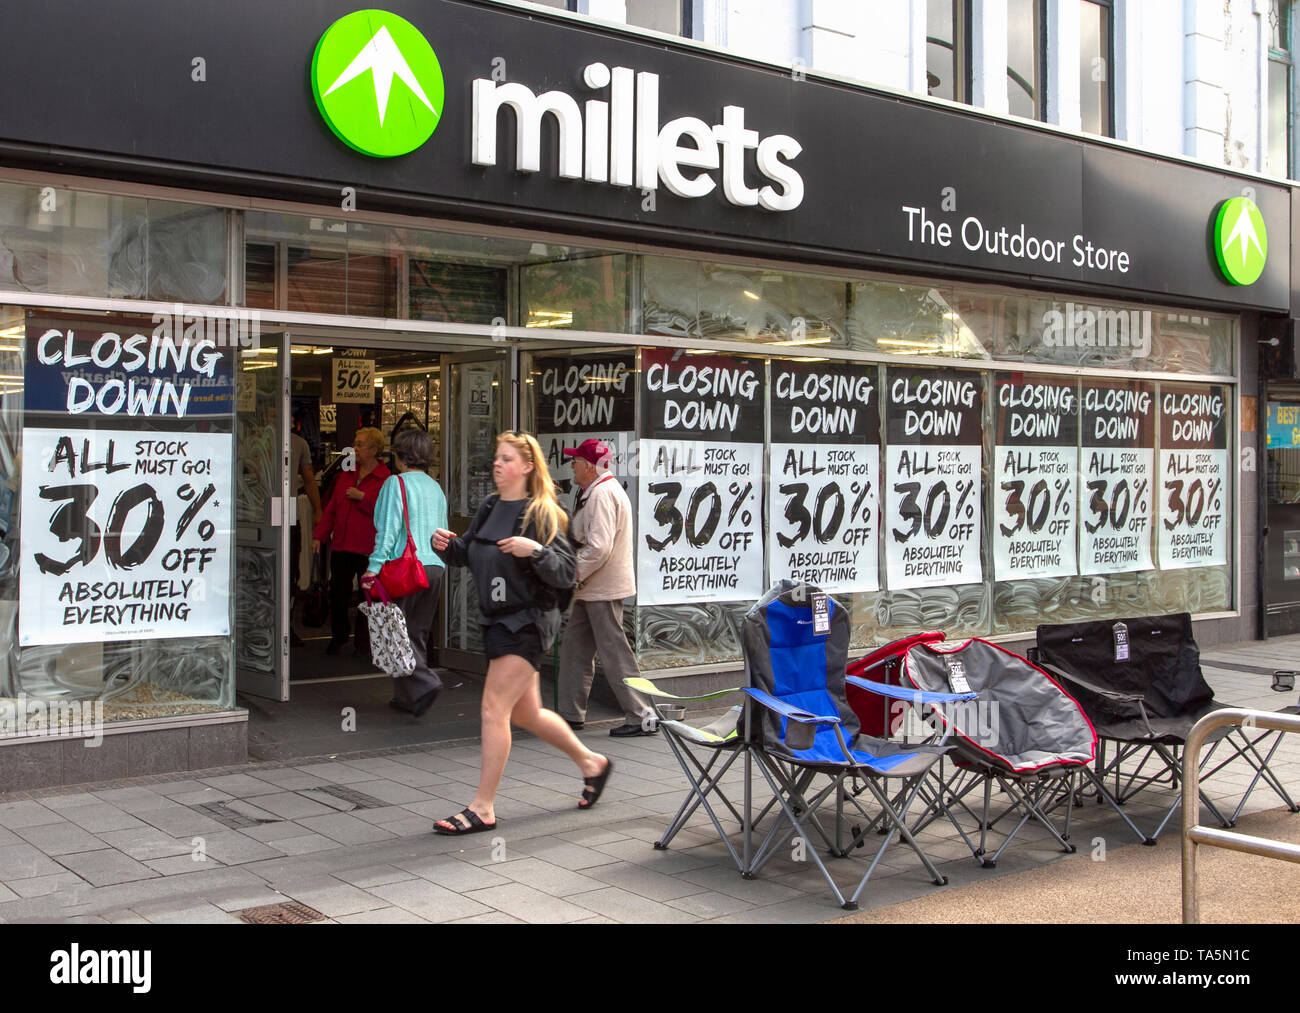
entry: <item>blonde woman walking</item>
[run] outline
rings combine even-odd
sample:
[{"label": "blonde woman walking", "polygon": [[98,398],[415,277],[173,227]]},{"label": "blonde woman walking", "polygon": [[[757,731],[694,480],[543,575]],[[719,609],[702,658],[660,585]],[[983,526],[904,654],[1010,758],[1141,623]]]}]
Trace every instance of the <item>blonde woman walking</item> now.
[{"label": "blonde woman walking", "polygon": [[444,528],[433,533],[432,546],[449,564],[471,568],[484,620],[483,637],[489,664],[481,708],[482,758],[478,791],[464,811],[433,824],[439,834],[467,834],[491,830],[498,826],[493,803],[511,747],[511,724],[518,725],[571,757],[585,780],[579,808],[591,808],[599,800],[612,769],[611,760],[586,748],[561,716],[541,707],[538,669],[542,655],[551,647],[561,623],[556,590],[573,586],[576,564],[573,550],[566,537],[567,517],[559,504],[537,439],[528,434],[507,432],[498,437],[493,469],[497,492],[481,504],[463,538]]}]

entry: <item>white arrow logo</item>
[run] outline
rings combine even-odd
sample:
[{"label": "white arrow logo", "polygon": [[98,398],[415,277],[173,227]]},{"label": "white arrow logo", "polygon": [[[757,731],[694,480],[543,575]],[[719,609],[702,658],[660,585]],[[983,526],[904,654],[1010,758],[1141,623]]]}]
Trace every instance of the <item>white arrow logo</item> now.
[{"label": "white arrow logo", "polygon": [[1237,219],[1231,231],[1223,242],[1225,252],[1234,241],[1239,241],[1240,249],[1239,256],[1244,264],[1246,257],[1248,243],[1252,244],[1259,252],[1261,256],[1265,254],[1253,222],[1249,213],[1249,204],[1243,203],[1240,207]]},{"label": "white arrow logo", "polygon": [[327,96],[369,69],[372,74],[380,125],[383,126],[393,77],[397,77],[408,86],[411,90],[435,116],[441,115],[432,105],[393,39],[386,26],[380,28],[323,95]]}]

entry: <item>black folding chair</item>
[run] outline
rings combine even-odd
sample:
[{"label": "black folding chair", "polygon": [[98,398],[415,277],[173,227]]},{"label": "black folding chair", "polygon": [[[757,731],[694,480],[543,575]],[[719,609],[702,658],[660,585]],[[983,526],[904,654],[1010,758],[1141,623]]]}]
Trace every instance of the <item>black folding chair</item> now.
[{"label": "black folding chair", "polygon": [[[1122,805],[1147,788],[1161,786],[1173,789],[1173,797],[1149,840],[1153,844],[1181,804],[1181,750],[1193,725],[1204,715],[1231,705],[1216,700],[1202,673],[1188,612],[1174,615],[1039,626],[1032,661],[1068,684],[1103,742],[1095,765],[1100,778],[1114,778],[1114,798]],[[1252,740],[1239,729],[1224,727],[1212,733],[1200,766],[1202,783],[1239,757],[1245,759],[1293,812],[1295,804],[1258,749],[1268,734]],[[1202,788],[1199,800],[1224,827],[1232,825]],[[1105,745],[1114,745],[1114,757],[1107,761]],[[1228,754],[1214,761],[1221,746]]]}]

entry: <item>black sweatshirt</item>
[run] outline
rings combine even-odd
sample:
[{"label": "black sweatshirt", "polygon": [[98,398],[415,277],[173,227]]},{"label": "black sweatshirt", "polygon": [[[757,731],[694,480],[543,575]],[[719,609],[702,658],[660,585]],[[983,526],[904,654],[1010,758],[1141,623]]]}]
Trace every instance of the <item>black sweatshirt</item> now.
[{"label": "black sweatshirt", "polygon": [[497,544],[499,540],[519,534],[541,543],[534,523],[522,530],[522,522],[529,500],[503,501],[495,493],[486,498],[477,511],[465,535],[450,539],[447,549],[438,554],[450,565],[469,567],[478,591],[479,608],[488,623],[500,622],[513,632],[531,624],[537,624],[545,648],[558,632],[560,615],[551,588],[572,588],[576,575],[576,562],[573,549],[563,534],[557,532],[553,542],[544,546],[539,559],[521,558],[502,552]]}]

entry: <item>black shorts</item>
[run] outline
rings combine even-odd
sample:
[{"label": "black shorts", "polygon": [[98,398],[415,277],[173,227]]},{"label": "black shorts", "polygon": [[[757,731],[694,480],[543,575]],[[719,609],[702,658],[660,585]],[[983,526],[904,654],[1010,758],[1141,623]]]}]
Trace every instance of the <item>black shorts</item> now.
[{"label": "black shorts", "polygon": [[544,654],[537,626],[530,624],[515,632],[510,631],[504,624],[496,623],[483,627],[484,650],[489,660],[511,655],[521,657],[530,663],[535,671],[540,669],[540,662]]}]

